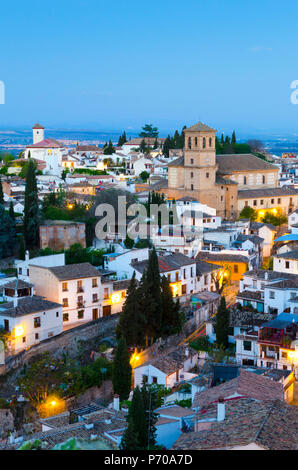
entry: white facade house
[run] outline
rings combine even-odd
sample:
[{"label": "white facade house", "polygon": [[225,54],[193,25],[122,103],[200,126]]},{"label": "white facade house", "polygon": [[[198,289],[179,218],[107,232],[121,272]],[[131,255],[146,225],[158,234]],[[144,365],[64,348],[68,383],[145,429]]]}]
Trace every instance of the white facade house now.
[{"label": "white facade house", "polygon": [[50,267],[38,266],[31,266],[29,276],[31,281],[34,285],[37,294],[43,296],[48,299],[62,304],[63,308],[63,321],[66,326],[77,322],[86,322],[95,320],[102,316],[102,305],[100,296],[101,290],[101,278],[98,270],[89,263],[81,263],[71,265]]},{"label": "white facade house", "polygon": [[281,273],[285,273],[298,274],[298,250],[294,250],[289,252],[283,253],[273,257],[273,271],[276,271]]},{"label": "white facade house", "polygon": [[297,209],[288,216],[288,227],[291,232],[293,227],[294,226],[298,224],[298,209]]},{"label": "white facade house", "polygon": [[0,307],[0,326],[6,331],[11,333],[8,344],[9,352],[13,354],[29,347],[49,338],[60,334],[63,329],[62,310],[62,306],[58,303],[47,300],[39,296],[30,295],[25,297],[19,298],[15,296],[12,302],[3,303]]},{"label": "white facade house", "polygon": [[[158,251],[158,260],[160,275],[167,277],[172,289],[174,297],[182,297],[196,292],[196,261],[181,253],[162,252]],[[131,265],[136,274],[136,279],[140,281],[143,273],[148,264],[148,260],[137,262],[133,262]]]},{"label": "white facade house", "polygon": [[30,282],[30,266],[39,266],[48,268],[52,267],[65,265],[65,255],[64,253],[45,256],[36,257],[29,259],[29,251],[26,251],[25,260],[16,260],[15,263],[18,275],[18,278],[24,281]]},{"label": "white facade house", "polygon": [[201,238],[194,233],[189,233],[185,234],[181,227],[180,232],[176,225],[176,232],[172,232],[170,228],[164,227],[160,233],[152,233],[152,241],[154,245],[157,249],[163,249],[175,253],[181,253],[187,256],[191,257],[195,257],[200,250],[202,245]]},{"label": "white facade house", "polygon": [[263,223],[255,222],[251,222],[250,224],[249,233],[252,235],[256,235],[263,239],[262,252],[263,258],[267,258],[271,256],[271,253],[274,240],[276,231],[276,227],[272,226],[273,225]]},{"label": "white facade house", "polygon": [[235,354],[237,363],[246,366],[257,366],[257,361],[259,348],[258,341],[258,331],[250,331],[246,333],[241,333],[235,336],[236,346],[236,350]]},{"label": "white facade house", "polygon": [[123,252],[113,253],[106,254],[104,257],[105,261],[103,266],[110,271],[115,272],[118,280],[123,279],[131,279],[134,271],[133,265],[138,262],[144,261],[149,259],[149,248],[142,248],[140,249],[134,248],[130,250],[124,250]]},{"label": "white facade house", "polygon": [[188,348],[185,349],[181,347],[165,355],[151,360],[139,366],[134,368],[134,387],[138,386],[142,386],[142,383],[155,384],[163,385],[167,388],[171,388],[176,384],[182,381],[194,378],[197,375],[187,372],[196,365],[198,357],[197,353],[190,352]]}]

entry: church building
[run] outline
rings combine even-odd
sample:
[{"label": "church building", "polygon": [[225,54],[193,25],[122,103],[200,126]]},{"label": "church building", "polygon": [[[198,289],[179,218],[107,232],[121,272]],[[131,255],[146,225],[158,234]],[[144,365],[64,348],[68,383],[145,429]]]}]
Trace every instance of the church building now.
[{"label": "church building", "polygon": [[177,199],[187,196],[216,209],[216,213],[224,219],[236,219],[243,207],[250,205],[258,211],[275,210],[280,207],[284,213],[288,213],[298,206],[298,190],[288,187],[278,188],[278,167],[262,159],[251,154],[229,154],[216,155],[216,130],[200,122],[184,130],[185,142],[183,155],[172,162],[168,166],[168,181],[164,180],[158,183],[157,187],[151,189],[165,194],[168,199]]},{"label": "church building", "polygon": [[47,174],[58,176],[61,176],[62,168],[62,161],[63,155],[67,153],[67,151],[63,145],[59,142],[54,139],[45,139],[44,132],[44,127],[39,124],[35,124],[33,127],[33,144],[27,146],[24,153],[25,159],[29,158],[29,151],[30,153],[30,157],[38,161],[42,161],[46,163],[46,167],[44,171]]}]

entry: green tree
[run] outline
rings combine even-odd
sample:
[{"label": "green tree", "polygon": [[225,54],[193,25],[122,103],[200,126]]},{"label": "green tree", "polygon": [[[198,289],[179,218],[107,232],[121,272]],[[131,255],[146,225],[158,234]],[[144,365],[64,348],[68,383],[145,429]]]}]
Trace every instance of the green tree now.
[{"label": "green tree", "polygon": [[164,156],[169,157],[169,151],[171,147],[171,145],[170,136],[168,136],[164,142],[163,147],[163,155],[166,155]]},{"label": "green tree", "polygon": [[226,306],[226,301],[224,296],[222,296],[220,302],[217,312],[216,317],[216,326],[215,324],[216,340],[217,344],[219,347],[221,346],[226,349],[228,348],[229,321],[230,320],[229,311]]},{"label": "green tree", "polygon": [[161,286],[158,259],[155,247],[150,251],[147,269],[143,273],[140,284],[140,298],[141,310],[143,311],[145,318],[146,347],[150,336],[152,345],[154,339],[160,335],[162,315],[161,314],[162,305],[161,298]]},{"label": "green tree", "polygon": [[24,260],[25,260],[25,256],[26,250],[25,243],[23,235],[21,235],[19,241],[19,253],[18,255],[19,259]]},{"label": "green tree", "polygon": [[2,204],[3,206],[4,202],[4,194],[3,192],[2,181],[0,177],[0,204]]},{"label": "green tree", "polygon": [[17,241],[15,226],[15,224],[8,213],[5,211],[5,207],[0,203],[0,259],[12,256],[16,247]]},{"label": "green tree", "polygon": [[115,149],[111,141],[112,140],[109,140],[109,144],[104,147],[104,154],[107,155],[113,155],[111,154],[115,153]]},{"label": "green tree", "polygon": [[158,130],[158,128],[153,126],[152,124],[145,124],[142,128],[142,130],[139,135],[141,137],[148,138],[146,137],[153,138],[157,138],[159,133]]},{"label": "green tree", "polygon": [[124,244],[126,248],[131,249],[134,247],[134,241],[133,239],[129,237],[128,233],[127,232],[126,237],[124,241]]},{"label": "green tree", "polygon": [[128,422],[132,421],[134,425],[136,432],[138,436],[138,447],[142,449],[146,449],[147,445],[147,421],[143,398],[142,393],[138,385],[134,390],[131,405],[129,411]]},{"label": "green tree", "polygon": [[274,226],[279,227],[284,224],[287,223],[288,219],[286,215],[282,214],[282,213],[280,210],[278,213],[278,210],[276,214],[275,214],[268,212],[266,212],[265,216],[261,219],[263,223],[274,225]]},{"label": "green tree", "polygon": [[24,212],[24,234],[27,247],[33,248],[38,246],[39,242],[39,229],[40,219],[39,215],[38,194],[37,188],[36,173],[34,163],[31,158],[29,161],[27,173],[26,178],[25,197]]},{"label": "green tree", "polygon": [[174,301],[173,296],[172,289],[168,280],[165,276],[162,276],[161,281],[161,293],[162,311],[161,332],[161,336],[165,337],[180,332],[183,324],[183,316],[180,310],[180,305],[177,298],[177,302]]},{"label": "green tree", "polygon": [[116,328],[116,333],[119,340],[122,336],[125,338],[127,346],[137,348],[144,344],[145,317],[140,306],[140,291],[137,286],[137,282],[135,278],[135,272],[134,272],[128,288],[126,297],[121,314],[119,317],[118,324]]},{"label": "green tree", "polygon": [[257,213],[253,208],[249,206],[246,206],[241,210],[239,218],[242,219],[248,219],[252,221],[255,221],[257,218]]},{"label": "green tree", "polygon": [[236,144],[236,138],[235,129],[232,134],[232,139],[231,140],[232,144]]},{"label": "green tree", "polygon": [[143,181],[147,181],[150,176],[148,172],[144,170],[144,171],[141,172],[139,176],[140,176],[140,177]]},{"label": "green tree", "polygon": [[9,211],[9,215],[14,222],[15,225],[15,215],[14,210],[13,203],[14,202],[10,201]]},{"label": "green tree", "polygon": [[124,337],[121,337],[118,342],[117,347],[115,353],[113,365],[112,380],[114,392],[119,395],[121,401],[128,399],[131,388],[132,370],[130,363],[130,358],[126,342]]},{"label": "green tree", "polygon": [[126,429],[123,434],[120,445],[120,450],[129,451],[133,451],[140,450],[139,443],[139,435],[136,430],[135,424],[134,424],[133,420],[128,420],[128,425]]},{"label": "green tree", "polygon": [[141,390],[143,401],[146,417],[146,438],[147,448],[154,449],[156,445],[156,434],[157,430],[155,425],[158,419],[158,417],[154,410],[157,406],[157,392],[152,390],[147,384],[143,383]]}]

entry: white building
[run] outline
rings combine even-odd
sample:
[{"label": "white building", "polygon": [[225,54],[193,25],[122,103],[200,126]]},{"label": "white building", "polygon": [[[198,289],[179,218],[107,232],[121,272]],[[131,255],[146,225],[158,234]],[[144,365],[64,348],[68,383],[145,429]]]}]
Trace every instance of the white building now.
[{"label": "white building", "polygon": [[155,359],[150,360],[140,366],[134,368],[134,387],[139,386],[141,387],[143,383],[164,385],[167,388],[171,388],[176,384],[182,381],[191,379],[197,375],[187,372],[196,365],[198,356],[197,354],[187,348],[180,347],[163,356],[160,356]]},{"label": "white building", "polygon": [[250,224],[249,233],[252,235],[256,235],[263,239],[263,243],[262,250],[263,258],[267,258],[271,256],[271,253],[274,240],[276,232],[276,228],[272,225],[258,222],[251,222]]},{"label": "white building", "polygon": [[65,265],[65,255],[64,253],[46,256],[35,257],[30,259],[28,251],[26,251],[25,260],[16,260],[15,263],[18,275],[18,278],[24,281],[30,282],[30,266],[38,266],[48,268],[52,267]]},{"label": "white building", "polygon": [[133,249],[122,251],[124,252],[113,253],[109,253],[104,256],[104,267],[110,271],[115,272],[117,280],[124,279],[131,279],[134,271],[133,265],[138,262],[144,261],[149,259],[149,248],[136,249],[138,248],[133,248]]},{"label": "white building", "polygon": [[11,333],[8,344],[9,352],[13,354],[61,333],[63,329],[62,312],[62,306],[58,303],[47,300],[42,297],[32,295],[20,298],[16,294],[12,302],[3,303],[0,307],[0,326],[6,331]]},{"label": "white building", "polygon": [[[159,271],[161,276],[166,276],[172,288],[173,294],[176,297],[185,296],[196,292],[196,261],[193,259],[180,253],[163,252],[159,251],[158,256]],[[131,265],[136,274],[136,278],[139,282],[142,276],[142,275],[148,264],[148,260],[143,260],[145,261],[132,262]]]},{"label": "white building", "polygon": [[298,250],[295,250],[288,252],[277,255],[273,257],[273,271],[276,271],[281,273],[285,273],[298,274]]},{"label": "white building", "polygon": [[43,296],[48,299],[59,303],[63,305],[63,321],[66,325],[84,321],[86,322],[95,320],[102,316],[102,310],[100,294],[101,288],[101,278],[98,270],[89,263],[82,263],[63,266],[46,267],[42,266],[30,266],[29,279],[34,285],[37,294]]},{"label": "white building", "polygon": [[57,141],[53,139],[44,139],[44,127],[39,124],[35,124],[33,127],[33,144],[28,145],[25,150],[24,155],[25,159],[29,159],[29,152],[31,158],[45,162],[46,166],[45,173],[60,176],[62,171],[62,163],[63,155],[67,154],[67,151],[65,147]]}]

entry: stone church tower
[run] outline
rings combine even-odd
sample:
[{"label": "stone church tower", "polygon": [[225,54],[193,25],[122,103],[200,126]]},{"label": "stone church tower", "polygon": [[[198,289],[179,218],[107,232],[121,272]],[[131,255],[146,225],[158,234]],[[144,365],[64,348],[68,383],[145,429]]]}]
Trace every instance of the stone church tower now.
[{"label": "stone church tower", "polygon": [[168,187],[159,189],[159,193],[165,193],[168,199],[174,198],[178,199],[182,197],[189,196],[200,202],[216,209],[218,214],[224,218],[233,218],[237,216],[237,186],[233,181],[221,177],[218,173],[218,166],[216,160],[216,149],[215,140],[216,130],[200,122],[184,130],[185,142],[183,156],[177,159],[168,165]]},{"label": "stone church tower", "polygon": [[33,129],[33,144],[36,144],[44,140],[44,127],[37,123],[37,124],[34,125],[32,129]]}]

